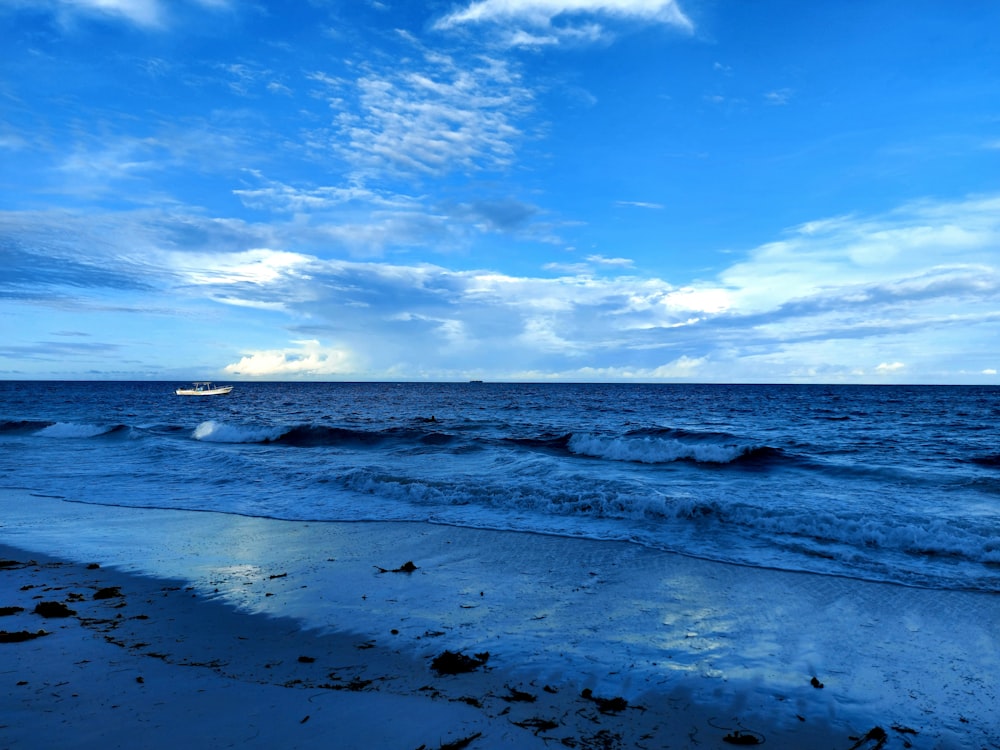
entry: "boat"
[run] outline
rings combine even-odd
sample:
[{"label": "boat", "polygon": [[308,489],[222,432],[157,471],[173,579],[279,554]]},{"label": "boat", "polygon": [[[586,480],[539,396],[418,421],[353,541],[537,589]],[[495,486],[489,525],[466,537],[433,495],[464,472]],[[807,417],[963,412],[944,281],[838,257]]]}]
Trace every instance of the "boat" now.
[{"label": "boat", "polygon": [[183,396],[207,396],[224,395],[229,394],[234,387],[230,385],[220,386],[215,386],[211,381],[195,381],[192,388],[179,388],[175,390],[176,395]]}]

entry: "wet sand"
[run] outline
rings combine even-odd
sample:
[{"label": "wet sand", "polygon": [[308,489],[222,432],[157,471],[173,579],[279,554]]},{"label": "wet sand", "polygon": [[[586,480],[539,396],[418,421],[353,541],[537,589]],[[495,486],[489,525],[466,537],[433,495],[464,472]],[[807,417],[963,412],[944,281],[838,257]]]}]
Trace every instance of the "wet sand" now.
[{"label": "wet sand", "polygon": [[[443,748],[447,747],[724,748],[760,740],[772,748],[1000,748],[994,679],[1000,664],[998,601],[996,595],[930,591],[718,564],[620,544],[405,523],[307,524],[213,514],[90,506],[0,492],[0,612],[0,631],[15,635],[0,645],[3,706],[0,747],[239,746],[244,747]],[[64,617],[47,617],[44,603],[73,610]]]}]

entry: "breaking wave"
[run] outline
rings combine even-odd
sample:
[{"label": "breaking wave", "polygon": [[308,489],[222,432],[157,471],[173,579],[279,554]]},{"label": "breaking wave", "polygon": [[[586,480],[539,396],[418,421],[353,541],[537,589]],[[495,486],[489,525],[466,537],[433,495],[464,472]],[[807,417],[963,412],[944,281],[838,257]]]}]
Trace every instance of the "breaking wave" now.
[{"label": "breaking wave", "polygon": [[715,464],[729,464],[742,461],[764,462],[782,457],[782,451],[766,445],[730,439],[688,441],[678,437],[630,434],[623,436],[606,436],[584,433],[571,435],[566,445],[572,453],[611,460],[655,464],[669,463],[680,461]]}]

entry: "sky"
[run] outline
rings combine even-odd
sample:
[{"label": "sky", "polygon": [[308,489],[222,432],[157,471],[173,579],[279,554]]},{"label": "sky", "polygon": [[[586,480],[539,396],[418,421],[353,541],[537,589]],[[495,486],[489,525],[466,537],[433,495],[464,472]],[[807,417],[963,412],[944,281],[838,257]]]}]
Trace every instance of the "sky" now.
[{"label": "sky", "polygon": [[7,379],[733,382],[997,384],[1000,349],[1000,3],[915,0],[425,0],[0,0],[0,378]]}]

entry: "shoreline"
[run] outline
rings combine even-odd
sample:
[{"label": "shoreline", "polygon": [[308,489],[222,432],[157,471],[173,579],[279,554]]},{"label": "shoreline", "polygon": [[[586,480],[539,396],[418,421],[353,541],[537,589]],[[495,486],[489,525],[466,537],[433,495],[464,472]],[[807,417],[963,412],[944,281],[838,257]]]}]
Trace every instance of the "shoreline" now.
[{"label": "shoreline", "polygon": [[[0,555],[20,565],[0,569],[0,607],[21,606],[26,611],[0,618],[0,628],[10,632],[43,628],[53,634],[24,643],[0,643],[0,652],[15,656],[4,671],[6,704],[17,707],[0,731],[3,746],[34,747],[46,731],[62,731],[68,744],[83,747],[113,744],[118,730],[132,742],[151,727],[189,722],[191,737],[262,747],[335,739],[342,747],[440,747],[478,734],[469,748],[544,747],[555,741],[596,747],[600,735],[615,747],[731,747],[723,739],[734,732],[759,733],[773,747],[848,748],[876,726],[887,732],[888,747],[997,747],[996,692],[988,678],[999,666],[997,596],[940,592],[732,566],[601,542],[410,523],[315,524],[224,516],[207,523],[204,514],[74,504],[4,491]],[[445,651],[491,656],[470,674],[438,675],[430,664]],[[79,613],[62,621],[30,613],[40,596],[64,602]],[[123,597],[94,601],[93,591],[116,586]],[[605,713],[597,699],[625,701],[625,709]],[[387,733],[378,744],[370,738],[375,729]],[[415,571],[392,572],[412,560]]]}]

